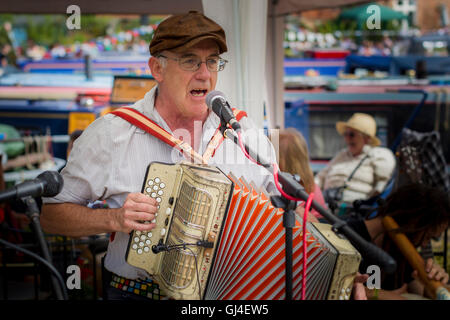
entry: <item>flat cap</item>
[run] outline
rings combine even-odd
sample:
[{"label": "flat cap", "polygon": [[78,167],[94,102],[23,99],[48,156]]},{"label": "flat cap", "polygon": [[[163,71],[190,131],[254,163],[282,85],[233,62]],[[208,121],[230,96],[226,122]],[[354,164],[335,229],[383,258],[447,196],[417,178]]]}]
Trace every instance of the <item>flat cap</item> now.
[{"label": "flat cap", "polygon": [[221,26],[201,13],[195,11],[191,11],[186,14],[174,15],[166,19],[160,23],[155,31],[154,35],[149,47],[151,56],[157,53],[165,50],[169,50],[185,46],[192,46],[201,41],[207,39],[215,40],[218,45],[220,53],[226,52],[227,49],[225,33]]}]

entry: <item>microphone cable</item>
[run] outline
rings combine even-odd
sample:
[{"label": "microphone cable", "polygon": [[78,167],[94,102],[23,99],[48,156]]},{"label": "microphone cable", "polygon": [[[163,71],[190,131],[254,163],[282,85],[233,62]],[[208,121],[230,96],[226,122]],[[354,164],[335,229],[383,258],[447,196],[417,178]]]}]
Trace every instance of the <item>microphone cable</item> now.
[{"label": "microphone cable", "polygon": [[0,243],[7,247],[9,247],[16,250],[26,254],[32,257],[47,266],[56,277],[59,283],[62,290],[63,298],[64,300],[68,300],[68,296],[66,288],[64,284],[64,281],[62,277],[56,268],[49,262],[38,255],[28,250],[16,245],[6,241],[2,239],[0,239]]}]

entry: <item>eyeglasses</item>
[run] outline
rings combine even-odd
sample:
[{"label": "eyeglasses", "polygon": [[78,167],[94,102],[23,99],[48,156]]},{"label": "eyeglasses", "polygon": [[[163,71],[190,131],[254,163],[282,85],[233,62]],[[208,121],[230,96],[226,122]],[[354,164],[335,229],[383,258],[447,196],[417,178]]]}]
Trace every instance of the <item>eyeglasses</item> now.
[{"label": "eyeglasses", "polygon": [[225,67],[225,66],[228,61],[219,57],[210,57],[205,60],[207,61],[203,61],[197,56],[188,56],[179,58],[175,58],[169,57],[162,55],[158,55],[160,57],[177,61],[182,69],[188,71],[198,71],[202,63],[206,63],[207,69],[211,72],[215,72],[222,71]]}]

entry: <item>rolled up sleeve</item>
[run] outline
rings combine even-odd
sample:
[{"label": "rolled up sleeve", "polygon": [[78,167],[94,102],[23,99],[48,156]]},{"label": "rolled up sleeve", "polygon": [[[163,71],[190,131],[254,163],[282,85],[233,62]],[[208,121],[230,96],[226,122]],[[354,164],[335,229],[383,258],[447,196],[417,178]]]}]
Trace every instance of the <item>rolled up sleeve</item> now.
[{"label": "rolled up sleeve", "polygon": [[63,203],[67,202],[85,205],[89,202],[101,199],[102,195],[106,193],[109,177],[112,173],[112,168],[111,163],[112,159],[111,150],[110,128],[104,118],[99,118],[91,124],[75,142],[67,163],[61,174],[64,180],[64,185],[62,190],[57,196],[50,198],[43,198],[43,203]]}]

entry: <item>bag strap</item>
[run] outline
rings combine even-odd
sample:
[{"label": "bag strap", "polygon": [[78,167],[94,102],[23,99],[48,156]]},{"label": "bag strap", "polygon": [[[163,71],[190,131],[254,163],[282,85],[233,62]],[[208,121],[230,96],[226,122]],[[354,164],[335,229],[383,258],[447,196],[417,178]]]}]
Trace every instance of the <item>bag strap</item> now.
[{"label": "bag strap", "polygon": [[356,172],[362,164],[368,157],[369,159],[369,155],[366,155],[358,164],[347,179],[344,184],[344,185],[351,180]]},{"label": "bag strap", "polygon": [[[223,142],[224,138],[220,131],[220,126],[217,128],[215,133],[209,142],[205,152],[203,156],[199,155],[188,143],[176,138],[152,120],[135,109],[128,107],[122,107],[111,112],[113,114],[120,117],[172,147],[178,149],[186,158],[192,162],[206,164],[212,156],[214,156],[215,152],[222,142]],[[247,115],[245,112],[237,109],[232,109],[238,121]]]}]

